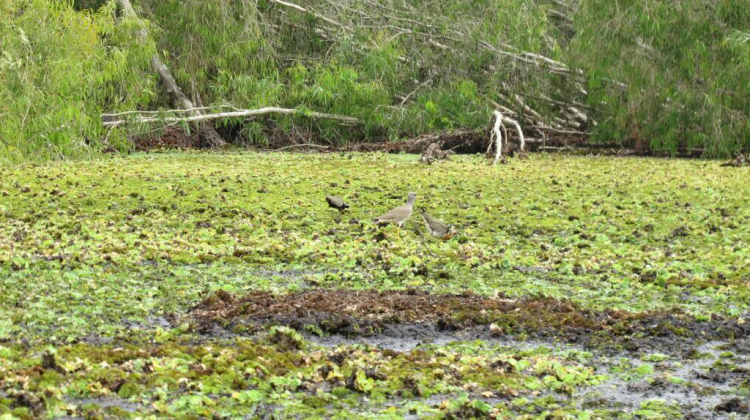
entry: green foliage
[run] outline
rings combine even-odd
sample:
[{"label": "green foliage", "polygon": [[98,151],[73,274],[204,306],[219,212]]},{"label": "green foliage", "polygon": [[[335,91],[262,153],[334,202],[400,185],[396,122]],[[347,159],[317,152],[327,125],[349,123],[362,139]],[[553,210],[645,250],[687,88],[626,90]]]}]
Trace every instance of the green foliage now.
[{"label": "green foliage", "polygon": [[256,1],[243,0],[239,1],[225,0],[210,1],[198,0],[146,0],[140,2],[144,16],[158,27],[159,31],[154,35],[160,50],[164,53],[177,82],[190,97],[194,84],[205,105],[230,103],[239,106],[257,107],[278,105],[281,96],[279,71],[276,64],[275,52],[261,30]]},{"label": "green foliage", "polygon": [[[373,131],[380,127],[379,121],[378,108],[385,106],[389,103],[389,93],[376,81],[363,81],[359,74],[355,69],[345,66],[339,66],[334,63],[322,66],[318,66],[309,70],[299,63],[287,69],[288,87],[288,92],[285,106],[294,107],[302,105],[306,108],[334,114],[354,116],[366,121],[365,131]],[[317,127],[324,139],[335,143],[337,138],[341,133],[338,123],[326,121],[311,121],[309,119],[304,122],[309,131]],[[292,130],[292,121],[287,121],[287,129]],[[294,121],[298,125],[301,121]]]},{"label": "green foliage", "polygon": [[[689,0],[675,4],[660,0],[596,1],[588,2],[536,0],[532,2],[518,0],[362,2],[343,7],[327,0],[297,0],[310,14],[272,2],[249,0],[145,0],[133,2],[144,22],[122,21],[115,0],[9,0],[0,5],[0,40],[4,48],[0,60],[0,136],[0,158],[3,162],[70,157],[105,149],[127,149],[126,135],[139,135],[154,128],[133,126],[127,130],[104,131],[98,116],[103,112],[174,107],[168,94],[160,91],[149,68],[149,58],[158,51],[188,97],[200,98],[204,106],[248,108],[279,106],[358,117],[364,123],[356,128],[325,120],[277,115],[254,120],[234,119],[219,122],[239,145],[263,145],[285,136],[334,144],[364,139],[385,140],[449,129],[486,127],[494,100],[516,112],[528,131],[536,123],[552,125],[571,119],[566,103],[585,103],[590,119],[582,129],[591,131],[596,141],[616,141],[644,149],[672,151],[703,147],[709,156],[727,156],[750,147],[750,86],[750,0]],[[142,42],[135,34],[145,23],[150,37]],[[540,115],[529,121],[527,105]]]},{"label": "green foliage", "polygon": [[0,65],[0,163],[27,160],[42,160],[84,155],[105,147],[102,138],[106,137],[109,147],[125,148],[124,136],[118,129],[109,134],[102,128],[100,114],[104,108],[114,111],[148,106],[155,96],[153,82],[147,67],[147,58],[153,50],[153,45],[137,43],[135,34],[138,28],[135,22],[120,22],[116,20],[114,3],[95,12],[73,10],[70,2],[55,2],[40,0],[12,0],[0,6],[0,43],[3,47]]},{"label": "green foliage", "polygon": [[479,127],[487,123],[487,115],[491,112],[485,101],[480,97],[477,86],[472,80],[461,80],[447,86],[429,91],[419,97],[418,103],[424,107],[422,118],[423,123],[427,127],[420,127],[415,132],[433,131],[437,129],[448,129],[466,127]]},{"label": "green foliage", "polygon": [[595,105],[603,123],[595,135],[602,141],[634,139],[636,146],[674,152],[694,147],[705,148],[708,156],[727,156],[750,147],[750,53],[750,2],[730,0],[715,1],[693,0],[676,3],[650,0],[634,0],[619,2],[602,0],[582,3],[576,18],[577,35],[572,43],[571,53],[577,64],[588,74],[590,91],[589,104]]}]

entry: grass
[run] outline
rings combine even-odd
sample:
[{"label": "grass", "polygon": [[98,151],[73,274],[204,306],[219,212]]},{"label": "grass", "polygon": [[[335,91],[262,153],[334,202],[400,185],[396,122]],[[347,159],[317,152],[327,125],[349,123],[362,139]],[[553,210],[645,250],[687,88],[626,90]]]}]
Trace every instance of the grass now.
[{"label": "grass", "polygon": [[[0,415],[22,417],[75,415],[164,415],[180,418],[254,416],[277,410],[287,416],[329,416],[354,412],[364,417],[401,418],[408,414],[438,417],[453,415],[590,415],[602,412],[543,396],[573,394],[603,380],[587,352],[550,353],[542,348],[526,351],[476,341],[401,353],[357,345],[323,349],[285,329],[260,340],[204,336],[195,331],[188,310],[217,289],[240,295],[252,291],[292,292],[313,288],[401,290],[414,288],[435,293],[473,292],[484,296],[543,297],[570,301],[583,310],[681,311],[700,321],[717,317],[737,319],[749,305],[750,208],[746,207],[748,168],[721,168],[718,162],[535,155],[493,168],[478,158],[462,156],[430,166],[421,165],[415,155],[333,154],[182,153],[137,155],[95,161],[0,168],[0,359]],[[376,229],[370,219],[403,202],[408,191],[418,192],[417,205],[456,227],[460,235],[446,242],[425,238],[421,220],[412,217],[400,233],[395,227]],[[325,194],[341,195],[353,208],[341,214],[326,207]],[[669,417],[675,406],[650,402],[637,410]]]}]

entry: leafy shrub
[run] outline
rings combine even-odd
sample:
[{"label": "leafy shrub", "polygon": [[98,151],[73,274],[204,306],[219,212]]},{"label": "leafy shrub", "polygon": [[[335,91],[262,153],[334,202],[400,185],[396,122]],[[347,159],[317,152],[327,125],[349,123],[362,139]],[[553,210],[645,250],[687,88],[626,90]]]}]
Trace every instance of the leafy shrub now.
[{"label": "leafy shrub", "polygon": [[571,54],[589,78],[589,104],[595,105],[603,123],[595,133],[597,139],[604,141],[633,139],[636,145],[657,150],[676,151],[689,148],[704,148],[709,156],[728,156],[739,150],[750,148],[750,69],[750,1],[723,0],[719,1],[692,0],[675,3],[649,0],[633,0],[625,2],[598,1],[584,2],[576,16],[576,37],[572,43]]},{"label": "leafy shrub", "polygon": [[0,8],[0,44],[2,48],[0,59],[0,146],[0,162],[53,159],[87,154],[103,148],[105,136],[110,146],[121,148],[126,146],[122,132],[115,130],[108,137],[101,123],[100,114],[104,108],[113,111],[148,106],[154,99],[153,79],[147,67],[148,58],[155,48],[149,43],[139,44],[135,35],[137,28],[132,22],[118,23],[113,3],[95,12],[74,10],[68,2],[36,0],[7,0]]}]

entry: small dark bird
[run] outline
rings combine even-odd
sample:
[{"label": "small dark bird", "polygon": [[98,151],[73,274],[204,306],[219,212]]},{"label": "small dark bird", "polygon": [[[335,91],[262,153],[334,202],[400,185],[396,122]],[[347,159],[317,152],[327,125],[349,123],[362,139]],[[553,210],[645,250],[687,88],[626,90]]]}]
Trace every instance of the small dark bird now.
[{"label": "small dark bird", "polygon": [[400,229],[413,212],[413,205],[416,198],[416,193],[410,192],[408,195],[406,203],[399,206],[376,218],[373,220],[378,224],[384,224],[393,223],[397,224]]},{"label": "small dark bird", "polygon": [[431,216],[423,209],[420,210],[423,219],[428,230],[432,236],[440,239],[447,240],[453,237],[455,233],[451,228],[451,227],[445,224]]},{"label": "small dark bird", "polygon": [[350,207],[349,205],[345,203],[343,199],[338,197],[334,196],[327,195],[326,198],[327,204],[328,202],[329,207],[334,208],[340,211],[342,211]]}]

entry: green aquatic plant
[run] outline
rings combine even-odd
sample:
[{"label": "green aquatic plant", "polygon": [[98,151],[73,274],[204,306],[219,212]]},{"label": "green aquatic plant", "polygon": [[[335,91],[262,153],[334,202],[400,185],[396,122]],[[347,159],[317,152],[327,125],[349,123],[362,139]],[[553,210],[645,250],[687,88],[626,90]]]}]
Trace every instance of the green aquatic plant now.
[{"label": "green aquatic plant", "polygon": [[[741,334],[743,312],[750,301],[746,283],[748,220],[746,170],[720,167],[717,162],[534,155],[499,167],[486,166],[478,157],[461,156],[426,167],[415,156],[374,154],[331,155],[236,153],[164,153],[77,163],[57,163],[0,169],[0,416],[26,418],[73,416],[254,417],[274,409],[285,416],[322,417],[353,412],[363,418],[400,418],[410,413],[436,418],[465,413],[511,417],[545,415],[593,418],[612,412],[613,406],[582,407],[571,401],[614,377],[627,383],[667,379],[672,386],[689,389],[668,366],[714,357],[702,350],[681,356],[669,344]],[[354,318],[331,318],[321,309],[313,318],[292,308],[266,323],[231,315],[208,324],[195,313],[223,308],[241,314],[249,299],[307,291],[369,291],[373,289],[435,298],[467,293],[496,302],[496,309],[451,306],[436,298],[448,315],[429,324],[484,334],[481,341],[467,334],[460,343],[422,345],[401,351],[377,348],[331,336],[347,320],[351,341],[413,316],[406,308],[394,314],[384,305],[366,308],[380,323]],[[398,204],[411,189],[418,193],[417,205],[456,228],[458,234],[448,241],[429,237],[421,220],[410,218],[401,229],[375,226],[370,219]],[[685,408],[679,404],[637,403],[625,415],[671,416]],[[639,351],[639,342],[661,347],[646,353],[608,360],[598,348]],[[727,348],[735,356],[707,362],[729,376],[739,364],[738,351]],[[561,350],[545,337],[582,340],[592,348]],[[326,194],[341,196],[352,207],[342,214],[327,209]],[[526,338],[549,341],[524,349],[511,340]],[[731,388],[746,393],[747,385],[736,379]],[[314,341],[329,339],[332,347],[322,347]]]}]

